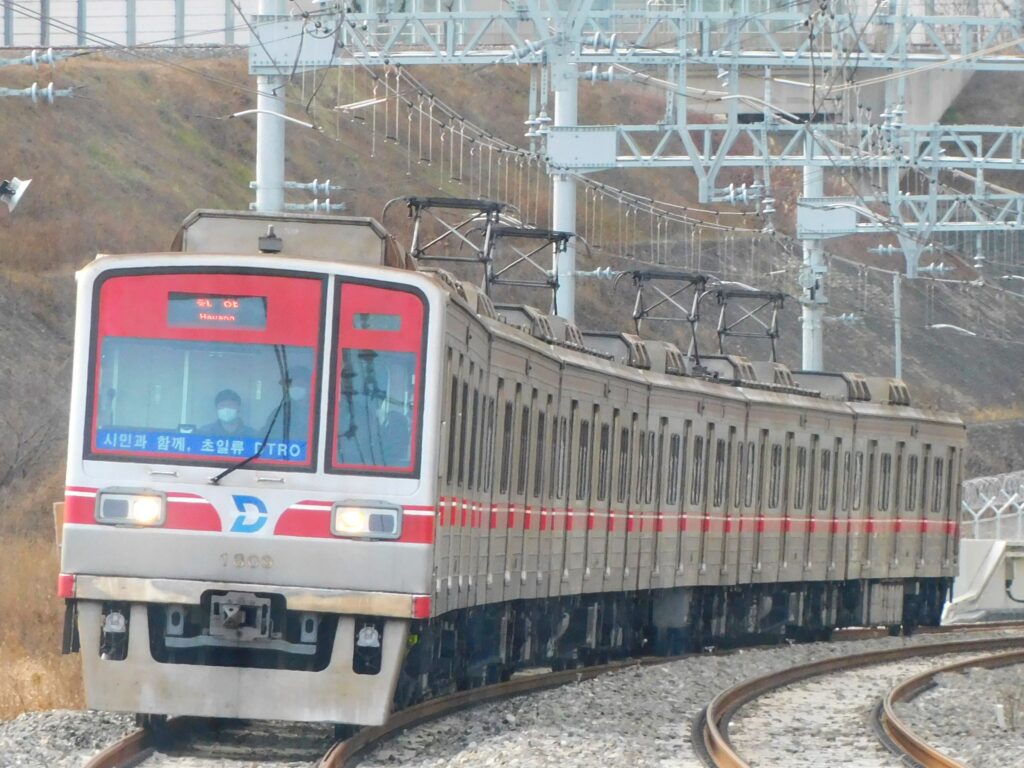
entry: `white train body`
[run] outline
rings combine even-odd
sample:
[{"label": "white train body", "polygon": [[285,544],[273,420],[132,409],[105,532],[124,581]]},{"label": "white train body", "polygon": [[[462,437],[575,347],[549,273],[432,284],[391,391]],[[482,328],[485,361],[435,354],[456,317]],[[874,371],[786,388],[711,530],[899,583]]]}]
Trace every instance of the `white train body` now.
[{"label": "white train body", "polygon": [[207,213],[190,216],[178,253],[99,257],[80,271],[60,589],[68,604],[65,647],[81,652],[89,707],[146,713],[380,724],[393,708],[448,688],[488,682],[530,663],[568,664],[652,646],[665,651],[702,641],[868,622],[895,625],[935,620],[954,568],[962,422],[898,404],[906,391],[894,381],[881,401],[855,376],[796,376],[804,386],[757,383],[754,368],[734,359],[711,360],[739,384],[689,376],[675,347],[616,334],[589,335],[525,308],[508,308],[500,320],[487,299],[465,285],[407,267],[379,226],[368,220]]}]

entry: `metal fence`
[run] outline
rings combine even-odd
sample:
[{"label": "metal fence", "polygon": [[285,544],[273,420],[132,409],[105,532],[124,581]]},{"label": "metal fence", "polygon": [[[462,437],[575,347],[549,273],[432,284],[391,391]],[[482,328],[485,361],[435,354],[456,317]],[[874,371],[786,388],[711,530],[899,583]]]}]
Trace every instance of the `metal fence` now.
[{"label": "metal fence", "polygon": [[1024,470],[995,476],[975,478],[964,482],[961,521],[962,534],[965,538],[990,539],[1024,540]]}]

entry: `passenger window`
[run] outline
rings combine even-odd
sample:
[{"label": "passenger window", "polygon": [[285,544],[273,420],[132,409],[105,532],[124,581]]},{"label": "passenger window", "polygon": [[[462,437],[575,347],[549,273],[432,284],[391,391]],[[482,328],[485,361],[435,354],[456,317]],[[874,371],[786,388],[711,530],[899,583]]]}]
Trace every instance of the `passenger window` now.
[{"label": "passenger window", "polygon": [[545,413],[538,413],[537,418],[535,457],[533,492],[534,497],[538,497],[542,494],[543,472],[544,444],[545,434]]},{"label": "passenger window", "polygon": [[447,463],[446,480],[449,487],[454,479],[455,457],[455,448],[457,440],[458,394],[458,383],[456,375],[452,374],[450,381],[450,398],[448,414],[448,421],[449,441],[447,455]]},{"label": "passenger window", "polygon": [[530,437],[530,408],[527,406],[523,406],[521,414],[520,427],[519,450],[519,461],[517,481],[517,495],[524,496],[527,490],[527,483]]},{"label": "passenger window", "polygon": [[620,432],[619,459],[617,499],[618,503],[625,503],[628,497],[629,475],[630,469],[629,428],[622,428]]},{"label": "passenger window", "polygon": [[781,492],[782,454],[782,445],[774,444],[771,449],[771,462],[769,484],[769,508],[777,509],[779,505]]},{"label": "passenger window", "polygon": [[881,459],[880,476],[880,483],[878,507],[880,511],[887,511],[889,508],[890,497],[891,467],[892,459],[891,455],[886,453],[882,455]]},{"label": "passenger window", "polygon": [[919,458],[915,455],[911,455],[908,460],[907,504],[907,509],[911,511],[916,511],[917,507],[918,468]]},{"label": "passenger window", "polygon": [[824,448],[821,452],[821,479],[819,495],[818,508],[823,511],[828,509],[829,503],[829,490],[831,486],[832,464],[832,452]]},{"label": "passenger window", "polygon": [[577,479],[576,500],[585,500],[590,486],[591,463],[590,456],[590,423],[585,420],[580,422],[577,462]]},{"label": "passenger window", "polygon": [[725,475],[726,460],[725,455],[725,439],[718,439],[716,445],[715,469],[714,484],[713,503],[715,507],[721,507],[724,499],[725,485],[726,480]]},{"label": "passenger window", "polygon": [[793,508],[797,510],[803,509],[807,474],[807,449],[804,447],[799,447],[797,451],[796,481],[795,483]]},{"label": "passenger window", "polygon": [[693,506],[697,506],[701,504],[703,493],[704,471],[704,436],[695,436],[694,441],[690,499]]},{"label": "passenger window", "polygon": [[673,507],[675,506],[678,500],[678,495],[680,480],[680,475],[681,436],[677,435],[671,435],[669,444],[668,485],[666,491],[666,504]]},{"label": "passenger window", "polygon": [[864,453],[860,451],[855,453],[853,479],[853,509],[858,510],[861,508],[863,495],[864,473]]},{"label": "passenger window", "polygon": [[756,483],[755,445],[752,441],[747,443],[747,459],[746,470],[745,493],[745,506],[752,507],[754,500],[754,494]]},{"label": "passenger window", "polygon": [[611,441],[610,426],[602,423],[600,431],[597,499],[602,502],[607,498],[608,494],[609,468],[611,445]]},{"label": "passenger window", "polygon": [[514,405],[510,402],[505,402],[502,435],[502,444],[501,467],[499,487],[499,492],[503,494],[507,492],[509,488],[512,458],[512,445],[514,426]]},{"label": "passenger window", "polygon": [[941,504],[943,489],[944,469],[944,462],[942,458],[936,456],[935,461],[935,472],[933,486],[933,511],[936,515],[944,511]]}]

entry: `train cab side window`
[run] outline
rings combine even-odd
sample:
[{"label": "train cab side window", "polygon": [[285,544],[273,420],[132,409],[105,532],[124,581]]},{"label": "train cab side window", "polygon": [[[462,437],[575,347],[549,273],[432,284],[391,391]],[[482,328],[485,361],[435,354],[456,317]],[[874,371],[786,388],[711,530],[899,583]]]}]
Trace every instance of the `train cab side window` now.
[{"label": "train cab side window", "polygon": [[771,461],[769,483],[768,506],[772,509],[778,509],[781,498],[781,481],[783,458],[783,451],[782,446],[778,444],[774,444],[771,448]]},{"label": "train cab side window", "polygon": [[511,472],[514,423],[514,407],[511,401],[505,403],[504,408],[502,435],[501,463],[499,485],[499,492],[503,494],[507,492],[509,488]]},{"label": "train cab side window", "polygon": [[577,458],[577,477],[576,500],[586,500],[590,485],[591,463],[590,452],[591,446],[590,423],[584,419],[580,424]]},{"label": "train cab side window", "polygon": [[611,433],[609,424],[602,424],[600,431],[598,466],[598,476],[597,501],[604,501],[608,495],[609,469],[611,450]]},{"label": "train cab side window", "polygon": [[908,511],[916,511],[917,507],[918,470],[919,462],[918,456],[911,455],[908,460],[908,471],[906,504]]},{"label": "train cab side window", "polygon": [[888,511],[890,502],[890,490],[892,475],[892,458],[890,454],[886,453],[881,456],[880,468],[878,505],[879,511]]}]

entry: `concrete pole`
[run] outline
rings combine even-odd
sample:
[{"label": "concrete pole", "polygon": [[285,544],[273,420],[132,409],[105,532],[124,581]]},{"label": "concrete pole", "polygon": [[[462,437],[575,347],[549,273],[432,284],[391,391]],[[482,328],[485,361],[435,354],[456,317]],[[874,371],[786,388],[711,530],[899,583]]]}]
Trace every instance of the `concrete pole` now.
[{"label": "concrete pole", "polygon": [[[574,126],[578,124],[578,82],[576,66],[562,63],[552,66],[553,81],[555,90],[554,126]],[[554,270],[559,281],[556,294],[557,314],[575,323],[575,239],[570,239],[564,252],[554,254]],[[554,174],[552,181],[552,230],[571,232],[576,232],[576,182],[570,175]]]},{"label": "concrete pole", "polygon": [[[285,122],[277,115],[284,114],[285,105],[283,96],[286,78],[279,75],[268,76],[262,75],[257,77],[257,107],[259,111],[257,115],[256,176],[256,210],[263,212],[278,212],[284,209],[284,186]],[[259,0],[258,11],[259,16],[285,16],[284,0]]]},{"label": "concrete pole", "polygon": [[902,340],[901,295],[901,287],[902,275],[897,272],[893,276],[893,307],[894,329],[894,376],[898,379],[902,379]]},{"label": "concrete pole", "polygon": [[[801,284],[803,288],[802,305],[802,370],[819,371],[823,369],[824,272],[825,265],[821,241],[817,239],[804,239],[803,244],[803,260]],[[818,199],[823,198],[823,170],[820,166],[808,165],[803,167],[803,198]],[[815,151],[815,141],[809,130],[806,141],[808,159],[812,159]]]}]

